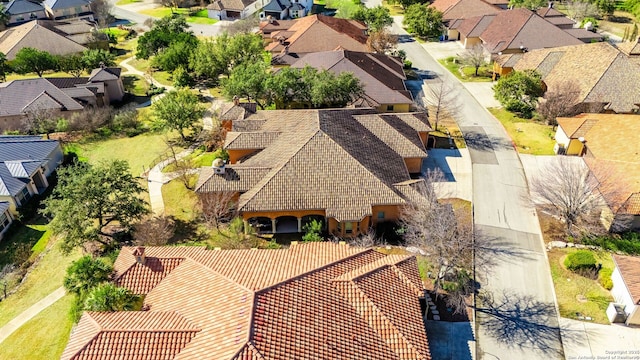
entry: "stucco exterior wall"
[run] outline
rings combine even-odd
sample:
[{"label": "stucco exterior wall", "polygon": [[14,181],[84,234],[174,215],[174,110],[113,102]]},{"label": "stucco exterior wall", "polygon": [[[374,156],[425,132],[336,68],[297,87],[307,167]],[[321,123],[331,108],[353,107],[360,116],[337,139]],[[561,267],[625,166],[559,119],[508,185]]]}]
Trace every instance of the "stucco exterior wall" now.
[{"label": "stucco exterior wall", "polygon": [[[612,287],[611,293],[616,303],[624,304],[624,312],[629,316],[634,312],[637,312],[634,316],[635,321],[637,321],[636,324],[640,325],[640,312],[636,311],[638,306],[634,302],[624,282],[620,272],[616,266],[612,274],[613,289]],[[630,320],[628,318],[627,322]]]},{"label": "stucco exterior wall", "polygon": [[420,173],[422,168],[422,162],[423,158],[405,158],[404,160],[406,165],[409,172],[410,173]]},{"label": "stucco exterior wall", "polygon": [[[37,11],[30,13],[17,14],[10,16],[7,22],[8,25],[15,25],[24,23],[30,21],[34,19],[47,19],[47,15],[44,9],[43,10]],[[32,13],[34,17],[31,16]]]},{"label": "stucco exterior wall", "polygon": [[[397,221],[399,217],[400,211],[400,206],[394,205],[386,205],[382,206],[372,206],[372,225],[374,226],[381,222],[393,221]],[[384,217],[382,219],[380,216],[382,211],[384,213]]]},{"label": "stucco exterior wall", "polygon": [[410,105],[411,104],[408,103],[404,104],[381,104],[377,109],[378,112],[395,112],[402,113],[409,112],[410,110]]},{"label": "stucco exterior wall", "polygon": [[477,45],[482,45],[482,41],[477,37],[467,37],[469,38],[464,38],[463,44],[465,49],[469,49],[472,48]]}]

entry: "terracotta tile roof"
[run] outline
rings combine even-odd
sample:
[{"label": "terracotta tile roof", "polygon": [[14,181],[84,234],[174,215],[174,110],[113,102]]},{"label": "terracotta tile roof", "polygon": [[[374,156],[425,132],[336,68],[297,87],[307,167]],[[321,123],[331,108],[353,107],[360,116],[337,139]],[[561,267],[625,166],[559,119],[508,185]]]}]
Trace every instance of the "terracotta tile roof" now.
[{"label": "terracotta tile roof", "polygon": [[621,209],[612,209],[617,212],[621,211],[628,214],[640,214],[634,194],[640,193],[640,142],[637,130],[640,125],[640,115],[614,114],[582,114],[572,118],[558,118],[558,124],[571,139],[584,138],[588,151],[594,157],[585,160],[591,169],[603,169],[616,180],[620,182],[619,189],[620,194],[615,194],[622,198],[607,199],[610,204],[623,203]]},{"label": "terracotta tile roof", "polygon": [[306,55],[290,66],[297,68],[302,68],[308,65],[318,69],[325,69],[337,74],[344,72],[352,72],[364,85],[365,94],[378,104],[409,104],[413,102],[411,94],[407,89],[404,82],[406,78],[404,74],[402,62],[397,58],[385,55],[343,50],[312,53]]},{"label": "terracotta tile roof", "polygon": [[198,183],[196,184],[195,191],[200,192],[220,192],[225,191],[246,192],[258,183],[268,172],[270,168],[260,168],[235,166],[233,167],[225,167],[225,174],[215,174],[211,167],[201,169],[200,171]]},{"label": "terracotta tile roof", "polygon": [[123,358],[141,360],[172,360],[195,336],[201,330],[175,311],[164,312],[156,311],[154,312],[85,312],[71,334],[71,338],[61,357],[62,360],[102,360]]},{"label": "terracotta tile roof", "polygon": [[613,258],[627,288],[627,290],[636,304],[640,304],[640,257],[624,256],[614,254]]},{"label": "terracotta tile roof", "polygon": [[[284,38],[283,44],[276,40],[267,45],[265,49],[273,53],[278,53],[284,50],[286,44],[289,53],[304,54],[315,52],[336,50],[339,47],[346,50],[359,51],[367,51],[366,41],[368,36],[365,34],[366,26],[358,21],[338,18],[321,15],[313,15],[294,20],[293,24],[287,28],[285,32],[271,33],[271,38],[276,38],[278,35]],[[261,31],[264,34],[269,27],[265,26]]]},{"label": "terracotta tile roof", "polygon": [[640,215],[640,192],[635,192],[630,195],[618,211],[618,213],[625,214],[636,215]]},{"label": "terracotta tile roof", "polygon": [[443,21],[448,21],[458,19],[466,19],[478,16],[497,14],[503,10],[496,6],[482,0],[436,0],[430,5],[433,7],[443,13]]},{"label": "terracotta tile roof", "polygon": [[[145,304],[151,309],[146,312],[86,313],[72,334],[63,359],[72,359],[73,354],[83,354],[76,359],[111,359],[115,358],[140,359],[265,359],[272,360],[321,358],[326,359],[431,359],[418,298],[424,295],[415,257],[385,255],[374,251],[327,242],[292,245],[289,249],[267,250],[206,250],[202,248],[168,247],[145,247],[145,256],[171,259],[185,255],[182,263],[146,295]],[[127,273],[133,248],[124,247],[115,264],[116,273]],[[138,273],[144,283],[148,274]],[[164,350],[164,356],[152,355]],[[147,347],[139,347],[141,341]]]},{"label": "terracotta tile roof", "polygon": [[[242,212],[322,209],[340,221],[359,220],[371,213],[371,205],[398,205],[404,203],[403,193],[395,188],[394,184],[411,179],[403,159],[427,157],[418,133],[431,131],[427,116],[423,114],[377,114],[371,109],[344,109],[340,110],[291,110],[258,112],[253,118],[266,118],[259,131],[244,132],[243,136],[260,138],[261,133],[281,133],[265,149],[241,163],[227,166],[232,171],[237,168],[240,179],[233,178],[225,187],[226,176],[215,175],[209,170],[200,176],[197,188],[201,191],[235,191],[239,182],[254,185],[240,195],[238,207]],[[262,179],[255,183],[255,172],[241,173],[244,167],[266,169]],[[226,135],[234,139],[239,136],[232,132]]]},{"label": "terracotta tile roof", "polygon": [[502,11],[497,14],[493,20],[482,33],[480,37],[484,44],[486,49],[491,53],[496,53],[508,50],[516,50],[525,48],[529,50],[582,44],[582,42],[565,31],[547,21],[530,10],[523,8],[517,8],[506,11]]},{"label": "terracotta tile roof", "polygon": [[173,270],[184,260],[181,258],[166,258],[146,257],[144,264],[136,263],[132,266],[115,280],[117,285],[129,288],[135,294],[146,294],[152,289]]}]

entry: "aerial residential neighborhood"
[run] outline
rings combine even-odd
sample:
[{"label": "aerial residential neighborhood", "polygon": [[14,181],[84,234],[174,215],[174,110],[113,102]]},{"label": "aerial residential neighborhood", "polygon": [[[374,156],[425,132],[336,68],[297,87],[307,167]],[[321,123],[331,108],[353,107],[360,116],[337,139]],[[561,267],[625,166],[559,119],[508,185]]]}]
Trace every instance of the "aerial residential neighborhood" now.
[{"label": "aerial residential neighborhood", "polygon": [[14,0],[0,3],[0,359],[121,359],[144,360],[203,359],[412,359],[419,360],[532,359],[639,359],[640,339],[640,8],[636,1],[448,0],[246,0],[177,1],[127,0]]}]

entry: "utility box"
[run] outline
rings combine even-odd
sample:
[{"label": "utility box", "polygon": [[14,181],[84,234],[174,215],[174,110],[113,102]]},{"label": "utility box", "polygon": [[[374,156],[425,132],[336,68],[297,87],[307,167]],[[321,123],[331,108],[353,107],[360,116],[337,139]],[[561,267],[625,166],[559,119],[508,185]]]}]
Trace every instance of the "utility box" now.
[{"label": "utility box", "polygon": [[609,320],[612,323],[624,323],[626,320],[627,316],[624,310],[624,305],[622,304],[610,303],[608,307],[606,312]]}]

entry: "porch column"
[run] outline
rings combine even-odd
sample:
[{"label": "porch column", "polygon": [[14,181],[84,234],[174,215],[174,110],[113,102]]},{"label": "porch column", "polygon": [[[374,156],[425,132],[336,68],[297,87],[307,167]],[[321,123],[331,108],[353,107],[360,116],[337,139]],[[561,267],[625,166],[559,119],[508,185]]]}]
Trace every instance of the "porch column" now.
[{"label": "porch column", "polygon": [[300,217],[297,218],[297,223],[298,225],[297,230],[299,233],[302,232],[302,218]]},{"label": "porch column", "polygon": [[276,219],[271,219],[272,225],[272,233],[275,234],[276,232]]},{"label": "porch column", "polygon": [[243,219],[244,231],[244,233],[245,235],[249,233],[249,225],[250,227],[249,223],[247,219]]}]

